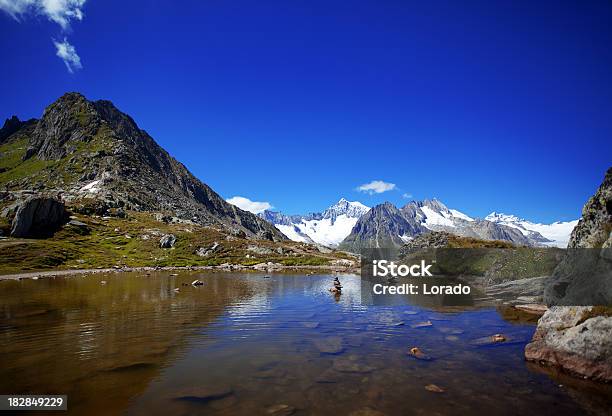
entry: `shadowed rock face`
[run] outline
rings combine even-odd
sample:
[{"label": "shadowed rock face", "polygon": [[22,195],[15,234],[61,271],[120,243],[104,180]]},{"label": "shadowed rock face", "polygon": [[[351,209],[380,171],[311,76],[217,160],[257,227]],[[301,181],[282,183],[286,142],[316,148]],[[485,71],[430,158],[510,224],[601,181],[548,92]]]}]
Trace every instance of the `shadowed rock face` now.
[{"label": "shadowed rock face", "polygon": [[110,101],[89,101],[79,93],[68,93],[61,97],[46,109],[41,119],[37,121],[34,128],[23,133],[29,139],[23,161],[38,160],[46,166],[50,174],[20,177],[8,185],[8,189],[35,189],[43,191],[50,189],[61,189],[66,200],[70,203],[85,199],[98,201],[104,206],[110,208],[120,207],[138,211],[161,211],[205,225],[217,226],[235,232],[243,231],[247,236],[275,240],[287,239],[284,235],[269,223],[253,214],[242,210],[228,203],[210,188],[195,177],[179,162],[172,157],[153,140],[145,131],[140,129],[132,118],[118,110]]},{"label": "shadowed rock face", "polygon": [[[539,321],[536,332],[531,343],[526,346],[525,353],[527,360],[558,367],[573,374],[597,380],[612,381],[612,308],[607,304],[603,306],[555,306],[550,308]],[[591,255],[599,258],[591,260],[605,265],[612,260],[606,257],[612,246],[612,169],[609,169],[602,184],[594,195],[585,205],[582,217],[572,233],[568,248],[604,248],[600,251],[594,251]],[[585,288],[600,293],[604,290],[610,291],[610,282],[593,282],[589,280],[589,274],[577,273],[572,268],[577,266],[576,256],[570,252],[563,262],[557,267],[545,292],[545,298],[548,303],[571,305],[572,300],[578,299]]]},{"label": "shadowed rock face", "polygon": [[26,200],[19,205],[12,223],[11,235],[14,237],[44,237],[50,235],[62,225],[67,220],[67,214],[63,203],[56,199],[45,197],[34,197]]},{"label": "shadowed rock face", "polygon": [[6,120],[3,126],[0,130],[0,144],[4,142],[7,138],[20,129],[24,124],[24,123],[19,120],[16,116],[12,116],[11,118]]},{"label": "shadowed rock face", "polygon": [[[345,250],[357,252],[362,248],[393,247],[399,247],[411,239],[429,232],[444,232],[463,237],[475,238],[485,240],[499,240],[508,241],[519,246],[533,246],[547,240],[538,233],[533,233],[528,238],[515,228],[485,220],[469,218],[463,214],[451,210],[437,199],[420,201],[411,201],[400,209],[388,202],[374,207],[360,218],[352,230],[339,247]],[[436,221],[436,214],[444,221]]]},{"label": "shadowed rock face", "polygon": [[408,237],[420,234],[429,231],[415,221],[407,219],[397,207],[387,201],[386,203],[375,206],[361,217],[357,222],[351,232],[339,246],[340,249],[354,252],[358,252],[363,248],[394,247],[400,247],[404,242],[402,236]]}]

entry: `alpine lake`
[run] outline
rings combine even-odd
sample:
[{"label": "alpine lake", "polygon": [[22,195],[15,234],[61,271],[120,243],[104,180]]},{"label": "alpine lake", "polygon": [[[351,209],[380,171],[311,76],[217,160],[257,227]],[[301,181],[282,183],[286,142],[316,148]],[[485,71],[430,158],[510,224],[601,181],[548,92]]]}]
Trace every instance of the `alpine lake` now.
[{"label": "alpine lake", "polygon": [[[612,408],[612,386],[582,380],[524,361],[523,351],[534,333],[537,316],[523,314],[512,308],[480,304],[475,293],[459,306],[442,306],[435,296],[380,306],[362,305],[360,277],[356,275],[337,275],[343,286],[341,294],[330,293],[334,274],[274,274],[205,272],[132,272],[0,281],[0,391],[4,394],[67,394],[69,415],[442,415],[554,415],[608,414]],[[505,342],[488,342],[494,334],[503,334]],[[196,278],[204,283],[200,286],[190,285]]]}]

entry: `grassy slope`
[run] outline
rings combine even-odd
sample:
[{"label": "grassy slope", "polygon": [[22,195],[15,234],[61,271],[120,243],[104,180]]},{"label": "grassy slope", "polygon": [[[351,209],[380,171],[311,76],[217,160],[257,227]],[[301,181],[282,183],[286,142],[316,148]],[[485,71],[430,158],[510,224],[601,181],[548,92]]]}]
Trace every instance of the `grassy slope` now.
[{"label": "grassy slope", "polygon": [[[234,238],[227,240],[225,234],[213,229],[193,224],[168,224],[156,221],[151,213],[129,212],[127,218],[105,218],[77,215],[76,218],[89,226],[89,234],[82,235],[77,227],[65,226],[49,239],[8,239],[0,241],[0,274],[5,274],[52,269],[89,268],[121,266],[135,267],[144,266],[196,266],[219,265],[225,263],[251,265],[269,261],[289,266],[298,265],[326,265],[336,259],[349,257],[343,252],[321,253],[313,246],[289,241],[281,243]],[[164,250],[158,246],[162,234],[172,233],[178,238],[174,248]],[[199,247],[209,248],[217,241],[220,245],[211,255],[204,257],[195,254]],[[259,254],[247,248],[256,246],[265,253]],[[6,232],[7,223],[2,226]]]},{"label": "grassy slope", "polygon": [[563,250],[551,248],[517,247],[507,241],[491,241],[450,235],[446,249],[416,251],[403,259],[407,262],[421,258],[436,259],[436,263],[432,269],[437,273],[451,275],[463,275],[486,276],[490,283],[500,283],[511,280],[550,275],[559,261]]},{"label": "grassy slope", "polygon": [[[289,266],[298,265],[326,265],[333,260],[347,257],[345,253],[338,252],[323,254],[314,247],[292,242],[278,243],[240,239],[226,240],[226,236],[217,230],[193,224],[168,224],[156,221],[151,213],[129,212],[127,218],[103,218],[78,214],[75,218],[89,225],[90,233],[82,235],[76,227],[66,226],[49,239],[13,239],[0,240],[0,274],[4,274],[55,269],[90,268],[121,266],[135,267],[144,266],[206,266],[226,263],[248,265],[269,261]],[[82,160],[91,160],[90,155],[112,148],[110,134],[103,125],[90,141],[77,143],[77,147],[71,156],[55,161],[44,161],[34,158],[22,161],[28,142],[27,132],[14,134],[10,140],[0,146],[0,189],[18,190],[27,188],[58,189],[73,182],[87,171],[88,167],[83,165]],[[161,235],[171,233],[177,236],[177,243],[173,249],[160,249],[159,242]],[[215,241],[221,245],[213,254],[203,257],[195,254],[199,247],[209,248]],[[0,229],[3,235],[8,235],[11,229],[7,219],[0,217]],[[247,247],[255,245],[264,250],[265,254],[258,254]],[[275,251],[281,247],[281,253]],[[81,205],[88,201],[80,201]],[[88,121],[83,119],[82,124]]]}]

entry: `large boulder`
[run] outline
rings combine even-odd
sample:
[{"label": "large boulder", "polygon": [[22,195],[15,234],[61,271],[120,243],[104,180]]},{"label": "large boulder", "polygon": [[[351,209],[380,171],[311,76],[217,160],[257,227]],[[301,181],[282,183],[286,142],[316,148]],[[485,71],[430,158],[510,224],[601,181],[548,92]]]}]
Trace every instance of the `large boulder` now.
[{"label": "large boulder", "polygon": [[610,337],[612,333],[612,316],[601,315],[596,317],[599,313],[598,308],[581,306],[561,306],[559,307],[552,307],[540,318],[536,332],[531,343],[526,346],[525,353],[526,359],[548,365],[560,367],[571,373],[596,380],[608,381],[612,380],[612,341]]},{"label": "large boulder", "polygon": [[28,198],[17,206],[15,215],[12,221],[11,232],[11,236],[16,237],[46,237],[52,235],[67,219],[67,213],[63,202],[55,198],[42,196],[38,196]]},{"label": "large boulder", "polygon": [[173,248],[176,242],[176,238],[177,237],[172,234],[168,234],[163,236],[160,240],[160,247],[163,248]]}]

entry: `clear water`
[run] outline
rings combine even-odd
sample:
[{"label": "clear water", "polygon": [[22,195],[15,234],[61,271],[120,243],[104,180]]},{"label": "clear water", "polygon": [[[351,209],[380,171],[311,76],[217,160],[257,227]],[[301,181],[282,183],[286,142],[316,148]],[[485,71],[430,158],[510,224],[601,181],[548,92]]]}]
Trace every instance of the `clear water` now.
[{"label": "clear water", "polygon": [[[232,274],[160,274],[128,273],[0,282],[0,393],[67,394],[70,415],[254,415],[263,414],[328,415],[361,414],[422,415],[610,414],[611,387],[550,373],[523,360],[523,349],[535,330],[534,324],[504,310],[476,306],[437,308],[433,299],[419,303],[433,306],[401,305],[386,307],[360,305],[359,276],[340,276],[344,289],[339,298],[329,293],[332,276]],[[510,340],[504,344],[483,345],[477,340],[501,332]],[[433,358],[429,361],[414,359],[406,353],[415,345]],[[182,286],[197,278],[206,282],[202,287]],[[434,384],[442,388],[444,393],[429,392],[424,386]],[[418,322],[430,321],[432,326],[413,328]]]}]

